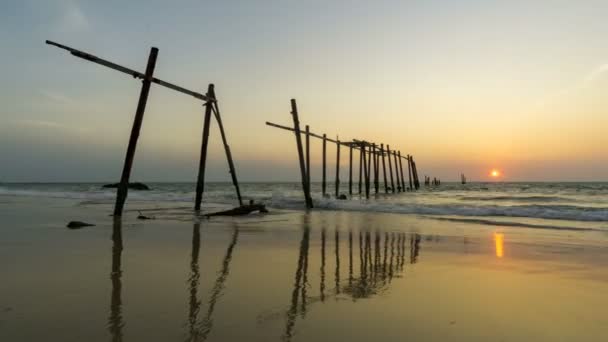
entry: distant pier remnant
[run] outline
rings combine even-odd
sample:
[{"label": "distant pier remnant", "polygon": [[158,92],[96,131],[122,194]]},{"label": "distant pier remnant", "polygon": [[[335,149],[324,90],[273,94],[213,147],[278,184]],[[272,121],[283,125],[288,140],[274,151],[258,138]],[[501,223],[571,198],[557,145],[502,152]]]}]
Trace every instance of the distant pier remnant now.
[{"label": "distant pier remnant", "polygon": [[[359,167],[358,190],[359,197],[369,199],[373,181],[374,193],[378,196],[380,189],[380,168],[382,168],[383,184],[385,193],[403,192],[407,191],[403,168],[403,158],[407,161],[409,180],[409,190],[419,190],[418,176],[415,163],[411,155],[403,156],[399,150],[391,150],[389,145],[375,143],[357,139],[350,141],[342,141],[338,138],[334,139],[328,138],[326,134],[319,135],[311,131],[307,124],[305,131],[301,131],[296,99],[291,99],[291,113],[293,121],[293,127],[266,122],[266,125],[293,132],[296,137],[296,145],[300,167],[305,204],[308,209],[313,208],[313,204],[311,192],[310,163],[310,136],[322,140],[322,197],[328,197],[326,180],[327,170],[327,142],[336,144],[336,155],[335,190],[334,195],[336,199],[347,199],[346,195],[340,193],[340,178],[341,146],[349,147],[348,161],[349,165],[348,176],[348,195],[353,196],[353,179],[354,151],[359,150]],[[301,134],[305,135],[306,143],[306,152],[301,139]],[[388,175],[387,177],[386,161],[388,157]],[[395,188],[395,179],[398,184]],[[390,187],[388,182],[390,176]]]},{"label": "distant pier remnant", "polygon": [[151,85],[153,83],[190,96],[205,102],[205,108],[203,136],[197,181],[195,203],[195,210],[199,210],[204,190],[204,180],[211,114],[213,114],[217,122],[228,162],[232,181],[235,187],[239,205],[243,204],[234,164],[222,122],[220,112],[213,85],[210,84],[206,95],[198,93],[154,77],[156,62],[159,50],[155,47],[151,48],[145,73],[139,72],[79,50],[54,42],[47,40],[46,44],[66,50],[74,56],[129,75],[134,78],[142,80],[142,85],[128,145],[120,181],[117,187],[117,195],[114,210],[114,217],[121,217],[128,193],[129,181],[138,140],[142,124]]}]

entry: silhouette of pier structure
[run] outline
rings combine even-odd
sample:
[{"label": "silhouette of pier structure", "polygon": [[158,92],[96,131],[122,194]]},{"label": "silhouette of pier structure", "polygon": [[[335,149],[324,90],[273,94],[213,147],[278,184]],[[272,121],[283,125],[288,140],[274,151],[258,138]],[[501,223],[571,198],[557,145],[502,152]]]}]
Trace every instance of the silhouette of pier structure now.
[{"label": "silhouette of pier structure", "polygon": [[205,107],[201,149],[200,154],[199,168],[196,187],[195,210],[200,210],[204,189],[205,172],[210,132],[211,115],[213,115],[219,128],[233,184],[235,188],[239,206],[243,204],[231,151],[226,138],[214,85],[209,84],[206,94],[202,94],[154,77],[154,72],[159,49],[152,47],[150,51],[145,72],[139,72],[93,55],[58,43],[47,40],[46,44],[66,50],[74,56],[129,75],[136,79],[142,79],[142,86],[128,145],[120,181],[117,190],[117,195],[114,210],[114,216],[118,217],[122,216],[123,208],[127,197],[131,172],[137,144],[143,120],[151,84],[153,83],[190,96],[204,102],[203,106]]},{"label": "silhouette of pier structure", "polygon": [[[353,196],[353,156],[358,150],[359,158],[358,194],[369,199],[372,185],[375,194],[380,194],[380,169],[382,169],[382,174],[384,194],[418,190],[420,186],[416,164],[412,155],[402,155],[400,150],[390,149],[390,145],[379,144],[359,139],[354,139],[350,141],[342,141],[338,138],[334,139],[328,138],[326,134],[317,134],[310,131],[310,127],[306,124],[304,132],[301,128],[296,100],[291,99],[291,113],[293,121],[293,127],[278,124],[266,121],[267,125],[273,127],[294,132],[295,136],[302,182],[302,187],[307,208],[313,208],[311,193],[310,168],[310,138],[313,137],[322,140],[322,197],[328,197],[327,188],[327,142],[336,144],[336,155],[335,190],[334,195],[336,199],[347,199],[346,195],[340,193],[340,157],[341,147],[348,148],[349,154],[348,190],[349,195]],[[407,168],[408,182],[404,179],[403,160],[407,162]],[[301,135],[305,135],[305,144],[302,143]]]}]

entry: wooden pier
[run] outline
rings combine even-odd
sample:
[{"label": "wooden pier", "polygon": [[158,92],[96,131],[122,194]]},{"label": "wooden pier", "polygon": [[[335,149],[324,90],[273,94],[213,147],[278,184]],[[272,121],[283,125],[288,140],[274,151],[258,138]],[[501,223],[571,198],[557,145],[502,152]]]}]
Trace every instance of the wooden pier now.
[{"label": "wooden pier", "polygon": [[[343,145],[349,152],[348,189],[348,194],[353,196],[353,151],[359,151],[359,163],[358,194],[369,200],[373,185],[374,194],[380,194],[380,168],[382,168],[384,190],[385,194],[419,190],[419,183],[416,165],[411,155],[402,155],[400,151],[391,148],[383,143],[379,144],[360,139],[353,139],[349,141],[328,138],[326,134],[318,134],[311,131],[307,124],[305,132],[301,130],[296,100],[291,99],[291,113],[293,121],[293,127],[267,122],[266,125],[295,133],[297,151],[300,163],[300,170],[305,203],[308,209],[314,208],[311,194],[310,161],[310,137],[322,140],[322,196],[327,198],[327,142],[336,144],[336,160],[335,187],[334,198],[339,199],[347,199],[346,194],[340,194],[340,149]],[[403,159],[407,164],[408,183],[404,180]],[[301,135],[305,135],[306,143],[303,147]],[[386,165],[388,159],[388,177]],[[388,182],[390,178],[390,187]]]}]

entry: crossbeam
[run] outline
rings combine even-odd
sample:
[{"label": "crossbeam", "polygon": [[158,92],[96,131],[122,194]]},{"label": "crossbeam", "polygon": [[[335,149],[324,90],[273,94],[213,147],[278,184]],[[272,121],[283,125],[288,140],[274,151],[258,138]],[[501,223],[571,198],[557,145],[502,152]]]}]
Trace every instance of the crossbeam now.
[{"label": "crossbeam", "polygon": [[[339,142],[336,140],[326,137],[325,140],[336,144],[338,143],[344,146],[353,146],[354,150],[359,150],[361,145],[368,146],[372,146],[372,144],[368,142],[354,139],[352,142]],[[270,122],[266,122],[266,125],[277,128],[294,132],[295,130],[291,127],[286,126]],[[318,134],[311,132],[301,131],[301,135],[308,135],[322,140],[325,138]],[[374,154],[380,154],[378,155],[386,154],[386,152],[375,151]],[[408,160],[408,157],[402,155],[400,158]],[[371,152],[365,152],[368,153],[373,153]]]},{"label": "crossbeam", "polygon": [[[117,64],[103,59],[96,56],[61,44],[46,39],[46,44],[54,46],[68,51],[75,56],[86,60],[124,73],[143,80],[147,77],[142,73]],[[152,77],[150,81],[157,84],[181,93],[186,94],[206,102],[215,101],[215,100],[197,92],[192,91],[174,84]]]}]

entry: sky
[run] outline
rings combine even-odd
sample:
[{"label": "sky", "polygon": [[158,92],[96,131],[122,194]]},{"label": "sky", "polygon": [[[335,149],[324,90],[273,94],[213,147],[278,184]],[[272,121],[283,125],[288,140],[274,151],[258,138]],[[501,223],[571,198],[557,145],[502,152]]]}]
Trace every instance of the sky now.
[{"label": "sky", "polygon": [[[151,46],[160,48],[155,76],[202,93],[214,82],[224,124],[241,181],[297,181],[299,176],[294,134],[264,125],[268,121],[291,126],[290,99],[297,99],[302,125],[309,124],[313,132],[345,140],[358,139],[387,144],[416,159],[419,174],[454,181],[463,173],[471,180],[489,180],[491,169],[501,170],[500,181],[608,181],[608,155],[604,149],[608,144],[608,97],[604,93],[608,86],[607,1],[517,0],[324,1],[204,0],[163,1],[7,0],[0,2],[0,75],[0,182],[115,181],[119,180],[141,84],[129,76],[77,58],[44,43],[47,38],[143,72]],[[203,118],[202,102],[153,84],[144,119],[131,179],[143,181],[194,181],[197,173]],[[216,123],[211,128],[208,180],[230,180]],[[312,180],[319,180],[321,173],[321,142],[312,139]],[[329,175],[334,173],[336,146],[330,146],[328,154]],[[345,180],[349,155],[343,149],[341,162]]]}]

